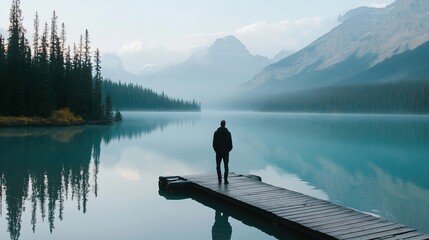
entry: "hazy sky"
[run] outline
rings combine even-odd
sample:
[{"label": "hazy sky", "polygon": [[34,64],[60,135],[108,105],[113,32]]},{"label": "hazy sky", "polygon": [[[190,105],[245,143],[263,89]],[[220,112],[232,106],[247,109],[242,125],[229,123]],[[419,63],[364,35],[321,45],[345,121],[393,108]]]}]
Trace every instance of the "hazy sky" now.
[{"label": "hazy sky", "polygon": [[[383,7],[395,0],[301,0],[297,1],[285,0],[150,0],[21,0],[21,7],[23,11],[25,25],[30,39],[33,32],[34,13],[38,10],[40,21],[50,21],[54,9],[57,13],[60,22],[65,22],[69,44],[76,42],[85,29],[89,30],[92,48],[99,47],[102,53],[115,52],[122,56],[131,55],[144,55],[147,64],[162,64],[177,60],[189,54],[191,50],[209,44],[219,37],[232,34],[239,38],[248,48],[252,54],[258,54],[271,57],[282,49],[291,50],[298,50],[311,42],[337,25],[337,17],[351,9],[361,6]],[[12,0],[0,0],[0,32],[7,30],[10,7]]]}]

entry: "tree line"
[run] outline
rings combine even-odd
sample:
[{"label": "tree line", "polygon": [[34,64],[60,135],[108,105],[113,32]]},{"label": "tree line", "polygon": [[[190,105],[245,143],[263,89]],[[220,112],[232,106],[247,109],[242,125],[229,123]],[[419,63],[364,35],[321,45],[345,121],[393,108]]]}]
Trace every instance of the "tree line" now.
[{"label": "tree line", "polygon": [[[0,114],[15,116],[49,116],[55,109],[68,108],[73,112],[87,119],[102,119],[104,111],[102,105],[101,94],[100,53],[98,48],[92,57],[88,29],[80,39],[80,43],[66,46],[66,32],[64,22],[59,29],[57,16],[54,10],[50,26],[46,22],[40,32],[41,28],[38,14],[35,15],[32,49],[28,40],[25,36],[26,30],[23,25],[23,19],[19,0],[13,0],[10,15],[9,36],[7,40],[0,35]],[[93,77],[94,68],[92,58],[94,56],[95,72]]]},{"label": "tree line", "polygon": [[149,110],[160,111],[167,110],[190,111],[201,111],[201,104],[194,100],[190,101],[185,101],[182,99],[176,99],[168,97],[163,93],[159,94],[150,89],[144,88],[142,86],[129,83],[128,84],[119,82],[120,83],[113,82],[110,80],[103,80],[102,87],[103,96],[110,95],[113,104],[113,108],[118,108],[122,110]]},{"label": "tree line", "polygon": [[50,116],[53,111],[65,108],[87,120],[106,120],[121,119],[120,113],[113,116],[112,111],[113,107],[124,109],[143,110],[147,109],[154,110],[200,110],[199,103],[173,99],[136,85],[107,82],[103,83],[101,72],[100,50],[96,49],[93,54],[91,50],[88,30],[81,36],[78,44],[74,43],[72,47],[66,44],[66,31],[64,22],[59,27],[58,18],[54,10],[50,25],[46,22],[42,27],[36,11],[34,22],[34,31],[31,48],[29,41],[26,37],[26,30],[23,25],[23,18],[19,0],[13,0],[10,12],[9,38],[0,35],[0,116]]},{"label": "tree line", "polygon": [[332,112],[355,113],[401,113],[424,114],[429,113],[429,81],[402,81],[398,82],[392,82],[373,84],[349,85],[309,90],[293,93],[284,94],[279,96],[273,97],[263,102],[259,107],[261,111],[278,111],[301,112],[324,112],[328,113]]}]

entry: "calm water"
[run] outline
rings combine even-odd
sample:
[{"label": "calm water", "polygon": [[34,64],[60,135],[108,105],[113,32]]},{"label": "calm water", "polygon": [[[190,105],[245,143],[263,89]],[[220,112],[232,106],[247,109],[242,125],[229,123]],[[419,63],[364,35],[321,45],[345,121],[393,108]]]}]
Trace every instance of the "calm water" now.
[{"label": "calm water", "polygon": [[62,128],[34,128],[0,129],[0,239],[211,239],[216,211],[232,215],[219,220],[213,230],[215,236],[224,233],[217,227],[232,225],[232,239],[275,239],[275,237],[253,218],[248,218],[209,201],[188,199],[178,200],[169,200],[158,194],[157,176],[204,173],[215,173],[213,152],[211,145],[213,131],[217,128],[221,119],[227,119],[227,126],[233,134],[234,147],[231,157],[230,170],[239,173],[260,175],[265,182],[284,187],[412,226],[429,234],[429,116],[343,115],[246,113],[216,112],[198,113],[126,113],[124,122],[116,126],[86,126]]}]

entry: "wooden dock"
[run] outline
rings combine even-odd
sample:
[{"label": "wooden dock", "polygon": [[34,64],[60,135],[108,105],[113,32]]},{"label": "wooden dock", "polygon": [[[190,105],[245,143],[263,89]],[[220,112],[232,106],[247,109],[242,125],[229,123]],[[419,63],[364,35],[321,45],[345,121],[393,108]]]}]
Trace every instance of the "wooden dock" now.
[{"label": "wooden dock", "polygon": [[229,184],[218,184],[216,176],[208,174],[185,176],[159,177],[159,188],[171,192],[184,192],[189,191],[201,193],[255,213],[259,216],[269,219],[278,226],[285,226],[319,239],[390,239],[429,240],[429,236],[404,225],[383,219],[329,202],[262,182],[259,177],[250,175],[237,175],[232,173],[229,177]]}]

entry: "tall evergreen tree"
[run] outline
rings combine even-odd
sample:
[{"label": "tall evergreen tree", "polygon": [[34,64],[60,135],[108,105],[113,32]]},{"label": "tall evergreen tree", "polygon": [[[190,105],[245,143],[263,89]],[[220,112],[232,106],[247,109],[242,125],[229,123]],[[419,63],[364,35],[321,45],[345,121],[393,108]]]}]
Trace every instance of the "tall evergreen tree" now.
[{"label": "tall evergreen tree", "polygon": [[102,119],[103,114],[102,105],[102,86],[101,67],[100,52],[98,48],[97,48],[95,52],[95,66],[94,87],[94,92],[93,97],[94,95],[93,105],[94,103],[93,111],[94,115],[94,119],[98,119],[96,120]]},{"label": "tall evergreen tree", "polygon": [[70,97],[71,101],[70,105],[73,112],[77,113],[78,115],[82,115],[81,105],[80,101],[81,93],[81,89],[80,91],[79,87],[81,84],[81,65],[80,52],[78,47],[74,43],[73,48],[73,53],[72,66],[70,76],[71,74],[71,79],[70,81],[71,87],[70,89],[71,93]]},{"label": "tall evergreen tree", "polygon": [[61,47],[61,53],[62,51],[63,55],[65,55],[67,50],[66,47],[66,32],[65,25],[63,22],[61,25],[61,35],[60,39]]},{"label": "tall evergreen tree", "polygon": [[32,87],[33,91],[31,102],[33,103],[31,115],[32,114],[36,115],[39,114],[38,103],[40,93],[38,92],[38,88],[40,80],[40,67],[39,62],[40,52],[39,54],[40,48],[40,38],[39,33],[40,23],[39,19],[38,12],[36,12],[35,17],[33,24],[34,28],[33,39],[33,48],[32,69]]},{"label": "tall evergreen tree", "polygon": [[60,36],[58,35],[58,31],[57,22],[58,18],[54,10],[51,22],[50,48],[50,72],[55,96],[56,108],[62,108],[66,106],[66,91],[64,81],[64,59],[63,52],[61,47]]},{"label": "tall evergreen tree", "polygon": [[74,87],[75,101],[75,109],[76,113],[84,117],[85,118],[89,118],[88,114],[89,110],[93,106],[89,105],[88,107],[88,102],[86,99],[88,96],[86,84],[85,85],[84,68],[83,56],[84,52],[83,37],[81,34],[78,47],[75,46],[73,65],[74,66],[73,73],[74,84],[75,88]]},{"label": "tall evergreen tree", "polygon": [[5,44],[4,39],[2,35],[0,35],[0,115],[1,115],[5,114],[6,102],[6,93],[7,89],[5,84],[6,78],[5,80],[6,64],[6,55]]},{"label": "tall evergreen tree", "polygon": [[40,23],[39,18],[37,10],[36,13],[34,22],[34,26],[33,43],[33,54],[34,58],[37,58],[39,50],[39,27]]},{"label": "tall evergreen tree", "polygon": [[71,51],[70,46],[68,46],[65,52],[64,67],[64,78],[65,84],[67,91],[66,99],[67,105],[72,111],[74,111],[73,106],[73,92],[74,94],[73,85],[73,71],[72,73],[73,68],[71,56]]},{"label": "tall evergreen tree", "polygon": [[20,44],[22,47],[21,51],[22,59],[22,77],[23,91],[24,107],[24,111],[21,115],[31,115],[34,111],[33,104],[32,104],[34,93],[33,91],[34,87],[34,79],[32,73],[32,63],[31,48],[28,40],[26,39],[24,34],[22,34],[20,40]]},{"label": "tall evergreen tree", "polygon": [[104,110],[104,119],[108,121],[113,121],[112,104],[111,96],[108,94],[105,99]]},{"label": "tall evergreen tree", "polygon": [[20,8],[20,0],[13,0],[10,12],[10,19],[8,44],[7,51],[6,80],[5,84],[9,87],[6,93],[7,103],[6,114],[10,114],[19,116],[25,114],[25,90],[24,79],[25,53],[23,42],[21,39],[25,34],[25,30],[23,26],[23,21],[22,12]]},{"label": "tall evergreen tree", "polygon": [[93,116],[93,86],[92,67],[91,58],[90,45],[89,34],[87,29],[85,32],[82,58],[83,58],[82,78],[83,82],[82,88],[83,92],[83,105],[84,115],[88,118],[92,118]]},{"label": "tall evergreen tree", "polygon": [[41,38],[39,54],[38,58],[39,70],[40,77],[37,84],[38,100],[38,113],[43,116],[48,116],[54,109],[54,105],[53,100],[54,102],[52,91],[53,91],[49,71],[50,71],[48,55],[49,55],[48,30],[48,26],[45,22],[45,27]]}]

